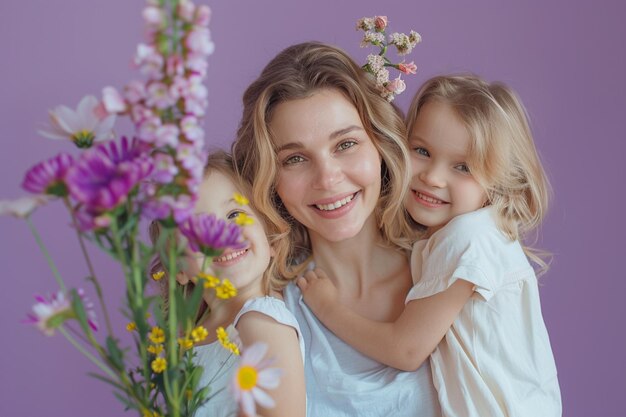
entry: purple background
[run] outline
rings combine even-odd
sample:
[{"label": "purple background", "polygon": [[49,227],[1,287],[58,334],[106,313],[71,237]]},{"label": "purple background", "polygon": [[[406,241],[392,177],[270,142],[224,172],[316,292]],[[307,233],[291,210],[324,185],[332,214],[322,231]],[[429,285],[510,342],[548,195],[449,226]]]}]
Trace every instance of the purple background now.
[{"label": "purple background", "polygon": [[[241,112],[240,98],[244,90],[270,58],[290,43],[315,39],[340,45],[361,63],[368,52],[359,48],[360,35],[353,28],[358,17],[388,13],[392,30],[407,31],[414,27],[425,39],[412,56],[419,68],[418,76],[408,77],[408,91],[397,100],[405,110],[413,93],[425,78],[444,72],[473,71],[491,80],[503,80],[519,91],[530,113],[538,147],[554,187],[555,199],[542,231],[540,245],[556,255],[551,270],[541,282],[543,309],[560,376],[565,415],[572,417],[609,417],[626,415],[621,402],[626,392],[626,336],[624,330],[626,278],[618,260],[623,254],[626,223],[620,214],[623,205],[625,136],[622,124],[626,108],[626,31],[623,21],[626,9],[619,1],[525,1],[516,3],[484,0],[462,1],[423,0],[342,2],[335,0],[299,1],[220,0],[212,2],[213,16],[211,27],[217,50],[210,60],[208,83],[211,102],[206,127],[211,146],[228,146],[234,135]],[[3,0],[0,5],[0,74],[2,82],[0,101],[2,150],[0,154],[0,198],[13,198],[23,194],[19,186],[27,167],[71,146],[41,138],[34,130],[47,122],[47,109],[62,103],[74,107],[85,93],[98,95],[105,85],[120,87],[137,74],[128,65],[142,34],[140,12],[144,3],[138,0]],[[0,416],[121,416],[123,408],[107,387],[84,374],[96,369],[59,335],[49,339],[20,321],[30,309],[33,294],[55,290],[55,283],[24,222],[0,217],[0,257],[4,286],[0,294],[2,339],[0,377]],[[60,202],[35,213],[34,220],[69,285],[91,288],[82,281],[87,272]],[[124,333],[124,320],[117,310],[124,291],[118,267],[99,253],[95,261],[120,333]],[[120,133],[131,133],[126,123],[118,124]]]}]

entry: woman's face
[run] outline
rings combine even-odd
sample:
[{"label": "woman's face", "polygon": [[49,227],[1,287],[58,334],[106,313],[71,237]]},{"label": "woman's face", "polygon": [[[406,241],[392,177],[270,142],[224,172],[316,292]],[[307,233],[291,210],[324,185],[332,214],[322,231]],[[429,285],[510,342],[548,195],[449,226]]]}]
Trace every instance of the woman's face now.
[{"label": "woman's face", "polygon": [[381,156],[365,131],[356,108],[338,91],[324,88],[308,98],[282,102],[276,106],[270,124],[279,165],[279,172],[276,190],[286,208],[293,217],[308,229],[310,235],[337,242],[353,237],[361,231],[365,223],[372,215],[379,199],[381,186]]}]

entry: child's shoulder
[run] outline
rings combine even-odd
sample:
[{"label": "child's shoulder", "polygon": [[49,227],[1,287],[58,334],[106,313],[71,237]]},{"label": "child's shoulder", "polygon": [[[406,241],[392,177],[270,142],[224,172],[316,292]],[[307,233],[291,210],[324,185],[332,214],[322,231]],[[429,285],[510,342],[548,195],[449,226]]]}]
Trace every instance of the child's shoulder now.
[{"label": "child's shoulder", "polygon": [[490,253],[496,253],[511,243],[499,229],[496,223],[496,214],[494,208],[487,207],[472,212],[460,215],[452,219],[444,227],[437,231],[425,241],[420,241],[416,243],[413,250],[421,253],[425,256],[431,257],[435,255],[444,259],[454,258],[461,253],[466,253],[470,251],[476,253],[486,250]]},{"label": "child's shoulder", "polygon": [[283,299],[269,295],[248,299],[235,318],[233,324],[239,329],[257,325],[261,322],[264,322],[266,326],[285,326],[294,328],[300,336],[300,329],[297,321],[294,315],[287,307]]}]

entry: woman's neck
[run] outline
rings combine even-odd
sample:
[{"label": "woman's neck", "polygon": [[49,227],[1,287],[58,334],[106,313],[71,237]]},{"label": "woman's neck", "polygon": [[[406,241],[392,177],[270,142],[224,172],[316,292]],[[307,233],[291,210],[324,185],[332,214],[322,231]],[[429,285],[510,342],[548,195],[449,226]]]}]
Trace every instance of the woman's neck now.
[{"label": "woman's neck", "polygon": [[310,237],[314,262],[316,266],[324,270],[340,291],[357,296],[367,291],[381,279],[385,279],[389,274],[406,267],[408,265],[406,256],[393,248],[384,245],[380,230],[376,224],[375,218],[372,214],[357,236],[338,242],[334,242],[312,233]]}]

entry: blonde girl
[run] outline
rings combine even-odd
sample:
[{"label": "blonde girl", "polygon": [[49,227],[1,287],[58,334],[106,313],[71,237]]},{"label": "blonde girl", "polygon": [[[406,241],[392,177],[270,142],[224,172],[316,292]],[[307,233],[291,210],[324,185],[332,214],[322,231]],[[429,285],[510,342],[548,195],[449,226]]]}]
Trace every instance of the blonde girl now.
[{"label": "blonde girl", "polygon": [[549,186],[535,148],[523,106],[515,94],[501,83],[490,84],[474,76],[441,76],[427,81],[414,98],[407,117],[411,152],[412,178],[404,205],[424,237],[413,245],[411,267],[414,285],[407,296],[405,309],[396,321],[369,320],[338,302],[337,291],[323,271],[310,272],[298,281],[307,303],[321,321],[337,335],[366,355],[400,369],[413,370],[429,357],[444,416],[540,416],[561,416],[561,401],[556,369],[546,329],[542,318],[536,276],[529,259],[545,270],[546,264],[536,252],[522,243],[527,234],[540,224],[548,204]]},{"label": "blonde girl", "polygon": [[[210,155],[206,166],[204,179],[200,186],[195,211],[199,213],[213,213],[219,218],[233,221],[239,216],[246,216],[253,221],[241,229],[246,245],[241,249],[227,250],[218,257],[214,258],[206,273],[214,276],[227,277],[237,289],[237,295],[227,300],[217,299],[214,291],[208,290],[203,294],[204,304],[198,313],[198,318],[205,317],[200,324],[206,328],[210,336],[203,345],[194,347],[198,363],[205,367],[200,384],[210,386],[210,400],[198,411],[197,416],[238,416],[237,404],[228,388],[237,358],[216,340],[216,331],[219,327],[228,328],[231,339],[239,339],[244,347],[261,341],[269,346],[267,356],[275,358],[274,366],[282,369],[282,377],[279,387],[266,393],[275,401],[275,407],[261,408],[258,413],[264,416],[304,416],[306,402],[303,371],[304,347],[297,322],[292,314],[286,309],[281,292],[287,282],[277,278],[272,257],[275,252],[283,250],[284,243],[277,239],[265,217],[260,214],[253,205],[242,205],[235,195],[250,196],[250,187],[235,174],[231,157],[222,151]],[[202,266],[203,255],[190,252],[181,266],[184,271],[177,276],[178,284],[192,288]],[[157,223],[153,223],[150,229],[152,240],[158,239],[159,228]],[[153,266],[153,271],[165,270],[158,259]],[[210,314],[201,314],[208,309]]]},{"label": "blonde girl", "polygon": [[[253,184],[253,199],[259,210],[269,218],[289,245],[289,251],[275,256],[282,277],[294,277],[314,263],[332,273],[340,294],[339,303],[362,314],[372,320],[393,321],[401,314],[403,301],[412,284],[407,255],[409,229],[402,206],[409,180],[406,132],[402,119],[394,107],[379,95],[375,82],[342,50],[322,43],[308,42],[288,47],[273,58],[244,94],[243,118],[232,150],[240,175]],[[285,302],[300,323],[307,352],[305,368],[308,417],[379,416],[439,416],[439,411],[428,362],[410,372],[403,372],[366,357],[337,338],[323,326],[303,301],[298,286],[291,284],[284,289]]]}]

